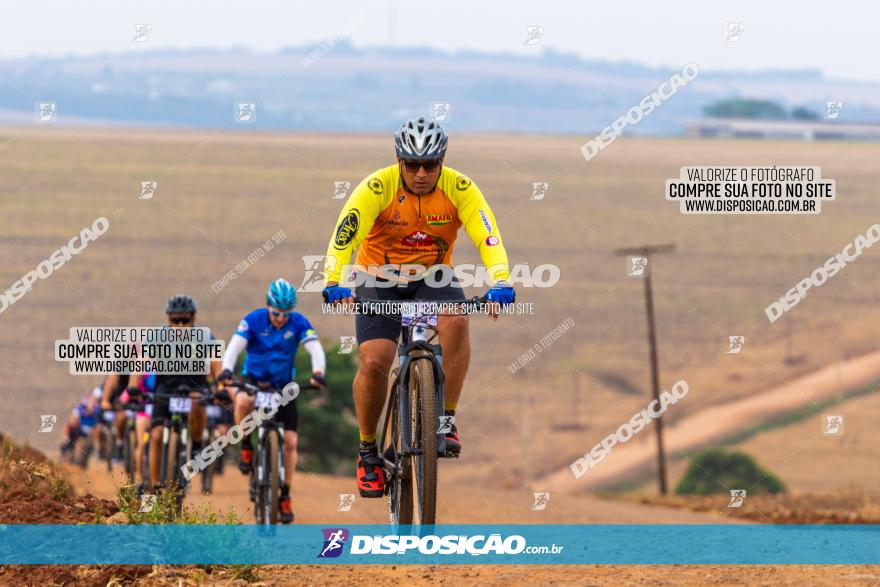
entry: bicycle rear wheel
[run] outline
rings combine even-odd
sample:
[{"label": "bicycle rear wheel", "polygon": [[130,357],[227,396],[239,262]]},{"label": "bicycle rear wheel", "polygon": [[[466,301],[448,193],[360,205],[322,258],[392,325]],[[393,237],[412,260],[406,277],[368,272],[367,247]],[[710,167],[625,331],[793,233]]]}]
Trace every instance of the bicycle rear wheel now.
[{"label": "bicycle rear wheel", "polygon": [[150,469],[149,462],[150,456],[150,432],[144,432],[144,437],[143,456],[141,462],[137,465],[141,467],[142,475],[142,479],[146,480],[150,480]]},{"label": "bicycle rear wheel", "polygon": [[163,446],[161,480],[163,484],[170,486],[176,482],[176,467],[179,451],[179,433],[173,428],[167,429],[168,441]]},{"label": "bicycle rear wheel", "polygon": [[438,445],[437,430],[439,420],[433,364],[429,359],[416,359],[410,363],[409,389],[410,399],[411,445],[421,450],[411,458],[414,495],[415,499],[412,524],[435,524],[436,517]]},{"label": "bicycle rear wheel", "polygon": [[104,447],[102,455],[106,462],[108,472],[112,472],[113,458],[116,446],[116,435],[115,422],[103,426],[102,436]]},{"label": "bicycle rear wheel", "polygon": [[[206,466],[201,472],[202,482],[201,480],[202,493],[208,495],[212,494],[213,482],[213,475],[214,475],[216,460]],[[207,428],[203,436],[203,447],[210,445],[211,434],[211,430]]]},{"label": "bicycle rear wheel", "polygon": [[131,425],[126,431],[123,445],[124,467],[125,472],[128,476],[129,482],[134,482],[137,464],[136,458],[137,436],[136,430]]}]

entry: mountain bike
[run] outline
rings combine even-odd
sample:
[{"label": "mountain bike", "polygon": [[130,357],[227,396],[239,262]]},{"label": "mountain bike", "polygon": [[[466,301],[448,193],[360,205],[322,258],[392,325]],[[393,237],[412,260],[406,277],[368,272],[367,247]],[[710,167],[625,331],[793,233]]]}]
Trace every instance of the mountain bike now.
[{"label": "mountain bike", "polygon": [[[176,503],[178,514],[182,509],[183,500],[189,484],[182,470],[183,465],[191,460],[192,440],[189,428],[189,415],[192,410],[193,402],[198,402],[204,405],[222,400],[213,396],[208,388],[195,388],[185,385],[179,385],[173,393],[153,393],[155,400],[168,400],[170,417],[164,419],[162,423],[163,431],[159,478],[159,483],[167,488],[176,487]],[[191,397],[191,394],[199,394],[199,397]]]},{"label": "mountain bike", "polygon": [[[444,396],[444,377],[441,345],[432,343],[438,338],[438,316],[435,309],[438,305],[468,313],[482,310],[486,303],[481,297],[475,297],[469,300],[458,302],[421,300],[410,302],[400,302],[402,329],[398,352],[399,366],[392,371],[389,377],[388,397],[379,427],[379,450],[384,462],[390,521],[394,526],[415,524],[428,525],[435,523],[437,498],[437,457],[458,457],[453,453],[447,453],[445,436],[451,429],[452,421],[443,414]],[[383,300],[359,299],[357,303],[363,313],[373,314],[374,304],[386,304]]]},{"label": "mountain bike", "polygon": [[[279,520],[279,506],[282,484],[285,476],[284,433],[283,423],[277,420],[277,410],[273,417],[261,422],[250,438],[243,439],[254,444],[254,461],[249,480],[249,489],[250,499],[254,502],[256,523],[271,525],[277,524]],[[266,383],[256,385],[240,379],[230,384],[255,397],[255,407],[260,408],[264,406],[281,405],[281,391]],[[312,384],[297,383],[300,389],[320,389]],[[253,434],[257,436],[253,442]]]}]

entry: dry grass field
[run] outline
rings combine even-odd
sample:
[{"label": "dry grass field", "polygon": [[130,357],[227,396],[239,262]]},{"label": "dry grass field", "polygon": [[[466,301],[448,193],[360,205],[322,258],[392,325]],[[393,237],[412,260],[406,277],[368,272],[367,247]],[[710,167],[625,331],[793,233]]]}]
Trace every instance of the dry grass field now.
[{"label": "dry grass field", "polygon": [[[777,322],[769,325],[762,309],[878,220],[876,196],[878,144],[621,139],[587,164],[580,155],[578,137],[476,136],[453,132],[447,163],[474,178],[495,210],[512,262],[559,264],[563,279],[552,289],[519,289],[518,299],[534,303],[534,314],[496,322],[475,318],[472,323],[473,360],[458,419],[465,444],[465,458],[445,468],[443,475],[512,489],[521,485],[526,466],[534,478],[567,464],[648,403],[649,374],[641,280],[625,277],[625,260],[612,254],[615,247],[675,241],[678,250],[657,259],[653,268],[663,386],[684,377],[692,392],[666,415],[672,421],[723,401],[754,394],[836,360],[878,349],[874,326],[879,320],[880,251],[871,249]],[[100,215],[110,219],[110,231],[0,315],[0,399],[0,430],[45,449],[54,449],[62,433],[38,434],[39,414],[65,414],[96,379],[71,376],[53,357],[53,342],[75,325],[147,325],[162,321],[164,300],[177,291],[194,295],[200,304],[199,321],[227,338],[242,315],[262,303],[267,282],[281,274],[298,283],[303,275],[302,255],[323,253],[342,201],[332,199],[333,181],[359,182],[366,174],[393,161],[390,137],[370,135],[141,131],[97,131],[49,127],[36,129],[0,128],[0,289],[5,289]],[[826,202],[819,216],[686,216],[663,197],[664,179],[677,176],[682,165],[815,165],[837,182],[838,201]],[[353,333],[353,319],[321,316],[319,294],[303,294],[300,307],[328,342]],[[211,285],[280,229],[289,238],[218,294]],[[506,367],[569,316],[576,326],[515,375]],[[771,467],[796,440],[780,440],[790,432],[782,429],[745,445],[763,463]],[[830,443],[812,465],[839,469],[850,446]],[[479,260],[465,234],[457,247],[457,262]],[[872,471],[853,470],[846,480],[858,485],[877,480],[876,464]],[[529,200],[533,181],[549,181],[551,190],[543,200]],[[159,181],[153,199],[137,200],[142,179]],[[728,335],[746,336],[742,354],[726,354]],[[574,403],[573,380],[582,379],[580,402]]]}]

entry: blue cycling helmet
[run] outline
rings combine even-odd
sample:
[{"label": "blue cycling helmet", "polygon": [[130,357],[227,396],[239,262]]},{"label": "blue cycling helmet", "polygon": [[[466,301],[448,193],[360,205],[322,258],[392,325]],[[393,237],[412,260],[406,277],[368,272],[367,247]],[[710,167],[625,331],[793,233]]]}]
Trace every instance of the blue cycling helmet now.
[{"label": "blue cycling helmet", "polygon": [[296,290],[289,282],[281,277],[270,284],[267,294],[267,304],[281,310],[292,310],[297,304]]}]

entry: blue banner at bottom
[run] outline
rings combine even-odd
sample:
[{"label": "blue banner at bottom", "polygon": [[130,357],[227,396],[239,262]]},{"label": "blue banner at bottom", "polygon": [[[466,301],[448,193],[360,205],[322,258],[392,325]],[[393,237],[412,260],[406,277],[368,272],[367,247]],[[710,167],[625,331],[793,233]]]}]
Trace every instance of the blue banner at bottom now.
[{"label": "blue banner at bottom", "polygon": [[880,564],[880,525],[744,525],[445,525],[392,528],[380,525],[327,526],[323,525],[267,526],[235,525],[0,525],[0,564],[436,564]]}]

